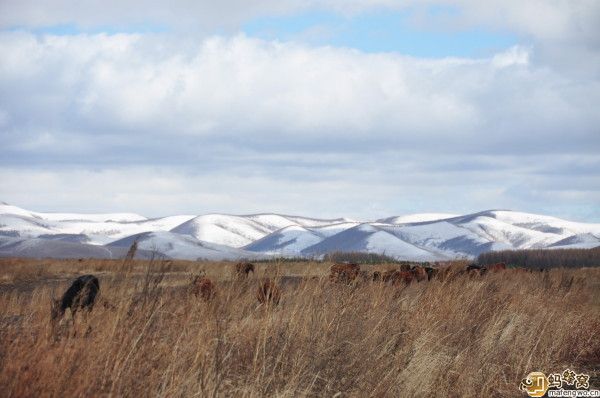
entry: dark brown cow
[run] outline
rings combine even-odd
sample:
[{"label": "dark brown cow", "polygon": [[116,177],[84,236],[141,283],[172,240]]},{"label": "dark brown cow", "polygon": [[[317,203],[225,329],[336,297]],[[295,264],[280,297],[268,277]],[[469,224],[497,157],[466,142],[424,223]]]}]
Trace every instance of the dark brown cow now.
[{"label": "dark brown cow", "polygon": [[329,278],[331,282],[336,283],[350,283],[357,279],[360,273],[360,266],[357,264],[350,263],[348,264],[334,264],[330,269],[330,273]]},{"label": "dark brown cow", "polygon": [[237,263],[235,267],[236,271],[236,275],[239,277],[248,277],[248,276],[251,271],[254,275],[255,268],[254,264],[247,262],[239,262],[241,263]]},{"label": "dark brown cow", "polygon": [[374,271],[372,275],[372,281],[375,282],[380,282],[382,280],[382,276],[381,272],[377,271]]},{"label": "dark brown cow", "polygon": [[273,280],[269,279],[265,279],[258,287],[256,296],[259,303],[264,304],[272,304],[276,305],[280,303],[281,294],[280,290]]},{"label": "dark brown cow", "polygon": [[81,309],[89,311],[92,310],[97,296],[100,290],[99,280],[93,275],[85,275],[79,277],[73,281],[70,287],[66,290],[61,299],[53,300],[51,303],[51,318],[53,322],[64,316],[66,310],[70,308],[73,319],[77,311]]},{"label": "dark brown cow", "polygon": [[485,267],[488,271],[493,272],[498,272],[506,270],[506,264],[503,262],[499,262],[501,263],[491,264],[493,265],[488,265]]},{"label": "dark brown cow", "polygon": [[487,272],[487,268],[483,266],[474,263],[468,265],[465,270],[467,274],[468,275],[472,277],[478,276],[482,276]]},{"label": "dark brown cow", "polygon": [[216,294],[216,290],[214,285],[212,281],[208,278],[204,276],[195,276],[192,282],[192,293],[197,297],[201,297],[205,301],[209,301],[213,299]]},{"label": "dark brown cow", "polygon": [[428,281],[432,280],[433,279],[438,275],[439,271],[437,268],[429,267],[424,267],[427,274]]}]

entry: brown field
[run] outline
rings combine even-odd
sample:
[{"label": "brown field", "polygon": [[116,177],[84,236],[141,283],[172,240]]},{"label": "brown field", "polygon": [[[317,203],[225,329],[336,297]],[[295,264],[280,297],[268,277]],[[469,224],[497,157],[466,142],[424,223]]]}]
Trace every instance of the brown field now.
[{"label": "brown field", "polygon": [[[481,277],[456,276],[398,287],[363,281],[351,286],[329,283],[327,276],[330,263],[306,263],[259,264],[256,273],[245,282],[232,279],[233,263],[159,262],[138,261],[123,265],[123,261],[95,260],[46,260],[0,259],[0,395],[9,397],[36,396],[271,396],[514,397],[527,396],[517,390],[520,380],[531,371],[560,372],[567,368],[592,374],[592,386],[600,389],[600,269],[553,269],[545,273],[510,270]],[[90,315],[78,314],[73,328],[68,318],[54,331],[49,324],[50,297],[61,295],[74,276],[93,272],[100,280],[102,294]],[[283,294],[279,306],[257,305],[256,289],[263,275],[276,278]],[[189,293],[190,276],[202,271],[215,282],[217,299],[207,303]],[[390,269],[393,265],[363,266],[363,270]]]}]

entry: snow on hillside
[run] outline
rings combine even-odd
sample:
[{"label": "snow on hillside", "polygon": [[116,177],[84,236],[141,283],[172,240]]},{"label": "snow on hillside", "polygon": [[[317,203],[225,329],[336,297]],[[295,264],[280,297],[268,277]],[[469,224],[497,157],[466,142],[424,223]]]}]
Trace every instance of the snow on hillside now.
[{"label": "snow on hillside", "polygon": [[582,223],[563,220],[555,217],[512,211],[490,211],[489,214],[499,220],[517,226],[542,232],[565,234],[571,235],[576,234],[582,234],[591,233],[600,236],[600,223]]},{"label": "snow on hillside", "polygon": [[336,223],[328,225],[310,228],[313,232],[325,238],[332,236],[348,229],[356,226],[360,224],[359,222],[339,222],[341,223]]},{"label": "snow on hillside", "polygon": [[[31,238],[22,238],[4,237],[0,236],[0,257],[20,257],[43,258],[97,258],[116,259],[123,258],[126,254],[129,248],[110,247],[47,239]],[[150,258],[151,253],[140,249],[136,254],[136,258]]]},{"label": "snow on hillside", "polygon": [[70,220],[102,222],[108,221],[129,222],[145,220],[146,218],[137,214],[131,213],[119,213],[97,214],[64,213],[44,213],[29,211],[2,202],[0,205],[0,214],[13,214],[36,218],[38,219],[52,221],[66,221]]},{"label": "snow on hillside", "polygon": [[243,258],[253,258],[257,256],[253,253],[241,250],[222,245],[213,244],[199,241],[191,236],[177,234],[172,232],[164,231],[157,231],[155,232],[148,232],[128,237],[107,245],[109,247],[116,247],[129,248],[134,241],[138,240],[138,248],[146,251],[159,253],[169,257],[192,260],[235,260]]},{"label": "snow on hillside", "polygon": [[569,237],[561,240],[549,246],[549,248],[558,248],[581,249],[588,249],[600,246],[600,238],[594,235],[589,233],[584,233],[586,234],[574,235]]},{"label": "snow on hillside", "polygon": [[19,214],[0,214],[0,235],[19,237],[17,236],[36,237],[39,235],[57,233],[46,222]]},{"label": "snow on hillside", "polygon": [[248,245],[280,229],[292,226],[313,227],[322,227],[343,222],[345,219],[322,220],[296,216],[286,216],[274,214],[262,214],[239,216],[220,214],[210,214],[197,217],[173,229],[172,232],[189,235],[203,241],[226,245],[238,248]]},{"label": "snow on hillside", "polygon": [[400,216],[396,216],[377,220],[378,223],[393,224],[418,223],[421,222],[427,222],[447,219],[459,216],[455,214],[443,213],[418,213],[416,214],[412,214]]},{"label": "snow on hillside", "polygon": [[523,249],[543,247],[554,243],[564,238],[564,235],[555,233],[547,233],[536,230],[524,228],[517,225],[507,223],[499,220],[493,217],[485,216],[477,216],[479,217],[470,218],[464,221],[456,222],[456,224],[477,234],[491,241],[500,243],[504,243],[516,249]]},{"label": "snow on hillside", "polygon": [[410,225],[380,225],[380,228],[415,246],[419,247],[434,253],[440,253],[441,256],[455,257],[473,256],[490,249],[490,241],[461,227],[446,221],[437,221],[439,222],[422,223],[418,223]]},{"label": "snow on hillside", "polygon": [[179,215],[149,219],[132,213],[97,214],[55,213],[40,213],[0,203],[0,238],[10,240],[0,255],[7,255],[11,250],[17,255],[42,254],[46,251],[54,255],[72,255],[88,253],[92,256],[114,256],[111,250],[121,250],[137,236],[142,250],[157,250],[168,257],[194,259],[198,258],[227,259],[257,256],[314,256],[337,250],[378,252],[401,258],[421,261],[454,258],[473,257],[490,250],[548,248],[588,248],[600,246],[600,224],[572,222],[553,217],[505,210],[492,210],[459,216],[445,213],[425,213],[383,218],[375,222],[360,223],[346,218],[323,219],[275,214],[229,215],[225,214]]},{"label": "snow on hillside", "polygon": [[275,227],[270,229],[266,226],[255,221],[241,216],[237,216],[216,214],[210,214],[196,217],[171,230],[172,232],[191,236],[202,241],[231,246],[237,248],[242,247],[264,236],[279,228]]},{"label": "snow on hillside", "polygon": [[298,225],[293,225],[281,229],[270,234],[244,247],[246,250],[271,254],[299,256],[304,249],[322,241],[324,237],[310,230]]},{"label": "snow on hillside", "polygon": [[377,226],[365,223],[346,230],[330,237],[319,243],[305,249],[303,253],[307,254],[318,255],[336,251],[349,252],[369,252],[380,253],[412,261],[430,261],[439,260],[445,258],[423,249],[417,247],[380,228]]}]

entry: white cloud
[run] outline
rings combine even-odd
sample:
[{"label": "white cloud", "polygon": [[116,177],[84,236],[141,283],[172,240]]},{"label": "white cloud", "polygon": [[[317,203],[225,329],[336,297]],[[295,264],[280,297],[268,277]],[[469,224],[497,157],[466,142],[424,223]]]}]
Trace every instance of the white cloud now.
[{"label": "white cloud", "polygon": [[[449,29],[486,24],[502,29],[510,28],[532,38],[532,42],[481,59],[422,59],[394,54],[366,54],[355,50],[252,39],[243,35],[201,36],[176,33],[55,36],[3,31],[0,36],[0,199],[41,210],[138,211],[150,215],[184,212],[228,211],[237,213],[263,211],[372,218],[407,211],[439,211],[462,212],[498,206],[533,211],[556,209],[565,214],[589,207],[591,216],[598,218],[600,115],[596,109],[600,96],[597,27],[591,22],[598,9],[597,2],[538,2],[538,20],[531,20],[527,6],[514,2],[485,3],[465,1],[456,3],[462,11],[446,21]],[[172,11],[161,13],[163,3],[136,8],[140,14],[129,13],[123,6],[106,7],[106,3],[94,3],[86,10],[66,0],[48,9],[42,4],[6,1],[1,6],[0,25],[42,26],[70,22],[91,26],[113,23],[173,23],[184,14],[184,23],[212,29],[211,19],[235,31],[240,22],[256,15],[291,12],[306,6],[295,3],[261,3],[257,8],[246,2],[201,4],[194,8],[177,2]],[[317,5],[352,14],[370,6],[358,1]],[[378,2],[379,7],[415,7],[414,2]],[[222,7],[236,6],[234,13],[225,13]]]},{"label": "white cloud", "polygon": [[[62,134],[122,136],[127,133],[146,140],[157,136],[236,137],[250,138],[290,147],[321,137],[331,140],[343,139],[351,144],[356,140],[418,144],[434,140],[450,142],[459,137],[470,140],[475,148],[482,142],[482,132],[508,135],[530,134],[553,141],[562,136],[564,128],[575,128],[581,135],[591,137],[599,117],[587,104],[600,96],[597,82],[591,80],[585,87],[572,85],[562,76],[528,63],[529,51],[516,47],[487,59],[453,59],[423,60],[391,54],[365,54],[352,50],[329,48],[312,48],[290,43],[267,42],[240,36],[229,38],[214,37],[190,45],[178,46],[176,38],[133,35],[51,36],[37,37],[21,33],[5,33],[0,36],[0,46],[4,56],[0,62],[0,84],[5,125],[4,135],[14,134],[18,141],[49,136],[49,130]],[[510,131],[502,124],[511,117]]]}]

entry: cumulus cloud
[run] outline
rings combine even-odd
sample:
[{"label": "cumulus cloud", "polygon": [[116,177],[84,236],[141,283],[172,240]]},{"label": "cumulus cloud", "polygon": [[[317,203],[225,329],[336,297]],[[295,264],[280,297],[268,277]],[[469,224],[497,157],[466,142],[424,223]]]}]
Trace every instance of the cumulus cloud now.
[{"label": "cumulus cloud", "polygon": [[[0,82],[4,128],[5,150],[24,154],[49,147],[60,153],[70,146],[88,153],[99,153],[102,149],[135,146],[147,147],[168,137],[186,143],[181,151],[188,151],[194,141],[217,145],[240,141],[245,148],[328,150],[375,150],[392,145],[417,150],[437,142],[440,151],[449,150],[472,153],[486,153],[502,151],[497,147],[518,142],[525,148],[538,144],[536,151],[594,150],[599,116],[592,105],[600,96],[597,82],[589,82],[585,86],[571,85],[563,76],[529,64],[527,49],[517,47],[487,59],[450,59],[424,60],[392,54],[366,54],[347,49],[313,48],[287,43],[267,42],[242,36],[230,38],[215,37],[181,47],[168,38],[149,38],[141,35],[39,36],[22,33],[5,33],[0,36],[0,43],[4,56],[0,62]],[[575,131],[579,139],[566,138],[566,130]],[[65,142],[66,147],[51,144],[57,140]],[[176,147],[173,157],[181,155]]]}]

